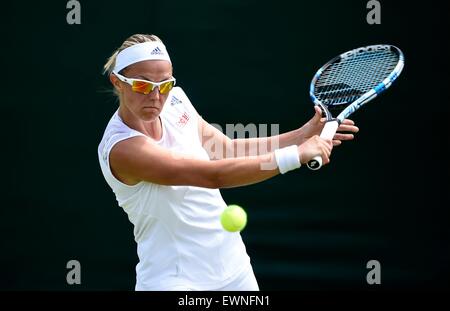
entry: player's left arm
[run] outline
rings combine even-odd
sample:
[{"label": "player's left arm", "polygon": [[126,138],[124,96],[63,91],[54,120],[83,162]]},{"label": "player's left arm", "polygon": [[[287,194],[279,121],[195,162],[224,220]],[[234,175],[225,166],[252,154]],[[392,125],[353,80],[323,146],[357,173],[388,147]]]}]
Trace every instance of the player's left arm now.
[{"label": "player's left arm", "polygon": [[[303,127],[285,133],[268,137],[260,137],[232,139],[210,124],[198,115],[199,125],[199,136],[203,147],[208,153],[211,159],[215,160],[233,157],[253,156],[266,154],[272,152],[276,149],[285,147],[291,145],[300,145],[314,135],[320,135],[326,119],[321,117],[321,113],[320,108],[316,107],[316,114]],[[350,133],[355,133],[359,130],[351,119],[346,119],[339,127],[333,139],[333,145],[337,146],[341,144],[343,140],[352,140],[355,136]],[[339,133],[341,132],[351,132],[349,133]]]}]

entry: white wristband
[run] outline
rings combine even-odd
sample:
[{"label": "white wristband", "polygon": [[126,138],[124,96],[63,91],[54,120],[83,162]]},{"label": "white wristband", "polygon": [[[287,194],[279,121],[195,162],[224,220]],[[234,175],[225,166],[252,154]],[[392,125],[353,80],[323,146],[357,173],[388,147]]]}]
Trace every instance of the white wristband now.
[{"label": "white wristband", "polygon": [[292,145],[287,147],[279,149],[276,149],[274,153],[275,155],[275,159],[279,169],[280,173],[283,174],[291,170],[297,169],[297,168],[301,167],[301,163],[299,157],[298,151],[298,147],[296,145]]}]

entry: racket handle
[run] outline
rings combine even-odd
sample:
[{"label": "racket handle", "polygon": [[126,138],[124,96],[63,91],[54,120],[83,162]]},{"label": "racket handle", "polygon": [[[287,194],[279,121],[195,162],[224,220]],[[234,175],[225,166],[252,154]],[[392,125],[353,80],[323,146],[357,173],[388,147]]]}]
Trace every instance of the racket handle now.
[{"label": "racket handle", "polygon": [[[326,122],[322,131],[320,137],[324,139],[332,139],[334,136],[336,132],[339,125],[339,122],[335,120],[331,120]],[[314,158],[310,160],[307,164],[308,168],[312,170],[317,170],[321,168],[322,164],[322,157],[320,156],[315,156]]]}]

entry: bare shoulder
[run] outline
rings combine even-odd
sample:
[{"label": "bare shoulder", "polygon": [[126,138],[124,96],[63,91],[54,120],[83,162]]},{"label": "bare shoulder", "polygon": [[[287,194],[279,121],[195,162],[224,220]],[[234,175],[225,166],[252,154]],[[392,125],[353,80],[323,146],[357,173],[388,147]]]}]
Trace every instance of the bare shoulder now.
[{"label": "bare shoulder", "polygon": [[151,139],[144,136],[130,138],[116,144],[111,151],[110,156],[110,164],[111,170],[116,178],[125,183],[130,185],[134,185],[141,181],[145,181],[153,183],[166,185],[179,182],[175,179],[183,175],[179,172],[182,170],[180,161],[181,155],[174,155],[172,151],[166,149],[160,146]]},{"label": "bare shoulder", "polygon": [[115,144],[111,150],[110,155],[110,159],[115,158],[119,158],[131,156],[136,151],[143,148],[152,148],[152,143],[150,139],[144,136],[135,136],[130,138],[123,140]]},{"label": "bare shoulder", "polygon": [[121,141],[114,145],[110,153],[109,158],[111,171],[116,178],[127,185],[134,185],[142,181],[132,173],[133,169],[133,163],[137,164],[138,160],[142,155],[151,151],[153,145],[150,139],[144,136],[136,136]]}]

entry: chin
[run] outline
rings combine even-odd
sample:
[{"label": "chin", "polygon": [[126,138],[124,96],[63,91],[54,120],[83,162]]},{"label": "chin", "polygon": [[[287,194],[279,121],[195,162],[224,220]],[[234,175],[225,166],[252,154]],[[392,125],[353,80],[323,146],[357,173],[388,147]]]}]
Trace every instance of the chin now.
[{"label": "chin", "polygon": [[159,113],[152,112],[146,113],[145,112],[140,114],[140,119],[147,122],[156,120],[158,118],[159,114]]}]

